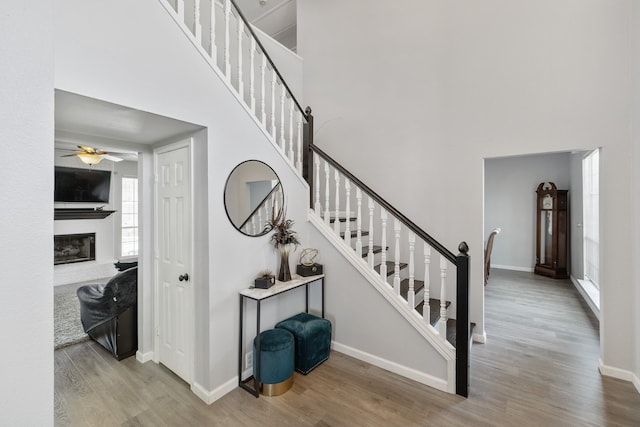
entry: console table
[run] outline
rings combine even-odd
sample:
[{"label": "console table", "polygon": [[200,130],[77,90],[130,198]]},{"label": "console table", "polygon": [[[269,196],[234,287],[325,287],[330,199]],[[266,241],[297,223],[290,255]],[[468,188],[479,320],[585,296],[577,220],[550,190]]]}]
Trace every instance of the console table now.
[{"label": "console table", "polygon": [[[322,318],[324,318],[324,301],[325,297],[324,286],[324,274],[321,275],[302,277],[294,274],[292,280],[285,282],[276,281],[269,289],[249,288],[243,289],[239,291],[240,298],[239,339],[238,370],[238,374],[239,386],[252,394],[256,397],[259,397],[260,384],[252,375],[243,381],[242,376],[242,363],[244,354],[243,349],[244,315],[244,303],[245,299],[256,301],[256,354],[260,355],[260,335],[261,329],[260,325],[261,317],[260,310],[262,301],[282,294],[295,289],[305,286],[305,296],[306,298],[305,311],[309,312],[309,285],[319,280],[321,287],[321,310]],[[260,378],[260,356],[254,358],[256,376]],[[252,388],[248,383],[253,380],[254,385]]]}]

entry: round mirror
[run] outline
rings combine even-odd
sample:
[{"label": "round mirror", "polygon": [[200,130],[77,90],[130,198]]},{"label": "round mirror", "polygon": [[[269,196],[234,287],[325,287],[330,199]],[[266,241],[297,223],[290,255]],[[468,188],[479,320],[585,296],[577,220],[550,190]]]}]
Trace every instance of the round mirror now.
[{"label": "round mirror", "polygon": [[277,212],[283,205],[284,195],[280,181],[277,175],[270,166],[260,161],[254,160],[248,160],[235,167],[228,177],[225,188],[224,199],[226,211],[229,219],[236,229],[247,236],[261,236],[272,230],[267,224],[273,212]]}]

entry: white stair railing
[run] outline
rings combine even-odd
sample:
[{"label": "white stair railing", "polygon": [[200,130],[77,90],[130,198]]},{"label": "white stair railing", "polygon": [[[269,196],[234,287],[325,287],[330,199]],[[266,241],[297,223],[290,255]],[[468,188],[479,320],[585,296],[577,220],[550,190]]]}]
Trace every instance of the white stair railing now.
[{"label": "white stair railing", "polygon": [[[402,221],[382,206],[371,196],[367,197],[368,219],[362,217],[362,198],[366,192],[325,159],[316,153],[311,162],[315,185],[312,189],[314,196],[313,204],[315,213],[322,217],[333,233],[371,269],[375,269],[380,278],[394,294],[405,302],[406,306],[415,316],[419,316],[442,340],[446,340],[446,329],[449,306],[447,299],[447,286],[455,286],[455,277],[449,277],[448,272],[452,262],[444,256],[440,255],[440,261],[432,272],[431,257],[432,247],[408,228],[403,227]],[[431,325],[429,298],[440,299],[438,323]],[[362,247],[362,232],[368,232],[368,247],[364,255]],[[431,277],[440,277],[439,281],[434,280],[437,288],[431,289]],[[380,246],[374,250],[374,236],[379,236]],[[352,242],[352,230],[356,227],[355,248]],[[423,264],[415,261],[421,257],[425,260]],[[356,208],[355,212],[351,212],[352,201]],[[421,282],[416,280],[416,276],[425,279]],[[416,291],[416,283],[420,283],[420,289]],[[421,311],[415,309],[422,303]],[[406,264],[401,260],[409,260]],[[369,224],[366,228],[362,224]]]},{"label": "white stair railing", "polygon": [[[303,129],[308,120],[308,115],[299,104],[252,29],[233,0],[195,0],[188,2],[181,0],[159,0],[205,59],[227,84],[238,99],[294,169],[301,175],[304,163],[303,142]],[[203,9],[211,12],[203,14]],[[222,58],[217,57],[222,51]]]}]

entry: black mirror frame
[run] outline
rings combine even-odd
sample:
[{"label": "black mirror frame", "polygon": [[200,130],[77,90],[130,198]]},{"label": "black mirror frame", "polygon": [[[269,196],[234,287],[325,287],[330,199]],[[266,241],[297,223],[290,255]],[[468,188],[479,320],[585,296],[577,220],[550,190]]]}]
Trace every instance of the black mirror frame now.
[{"label": "black mirror frame", "polygon": [[[225,208],[225,212],[229,221],[234,228],[239,232],[244,235],[250,237],[260,237],[268,234],[271,230],[266,228],[258,234],[249,234],[241,230],[242,226],[238,227],[232,219],[229,213],[229,210],[227,206],[227,189],[229,181],[234,172],[243,165],[250,162],[257,162],[262,164],[271,170],[279,183],[272,188],[275,189],[279,186],[282,194],[282,202],[284,205],[284,189],[281,181],[278,175],[271,166],[264,162],[260,160],[254,159],[250,159],[242,162],[236,165],[231,171],[227,177],[224,187],[223,196],[223,201]],[[248,220],[254,214],[252,214],[246,219]]]}]

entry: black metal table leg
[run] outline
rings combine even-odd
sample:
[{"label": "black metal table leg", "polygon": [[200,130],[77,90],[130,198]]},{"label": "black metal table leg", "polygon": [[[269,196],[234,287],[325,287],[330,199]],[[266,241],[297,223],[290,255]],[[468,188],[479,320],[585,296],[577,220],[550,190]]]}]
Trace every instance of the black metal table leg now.
[{"label": "black metal table leg", "polygon": [[254,378],[254,385],[256,396],[257,397],[259,396],[260,388],[260,383],[259,378],[261,378],[261,347],[260,324],[260,309],[261,307],[260,300],[257,300],[256,326],[256,350],[254,356],[255,360],[254,361],[256,374]]}]

